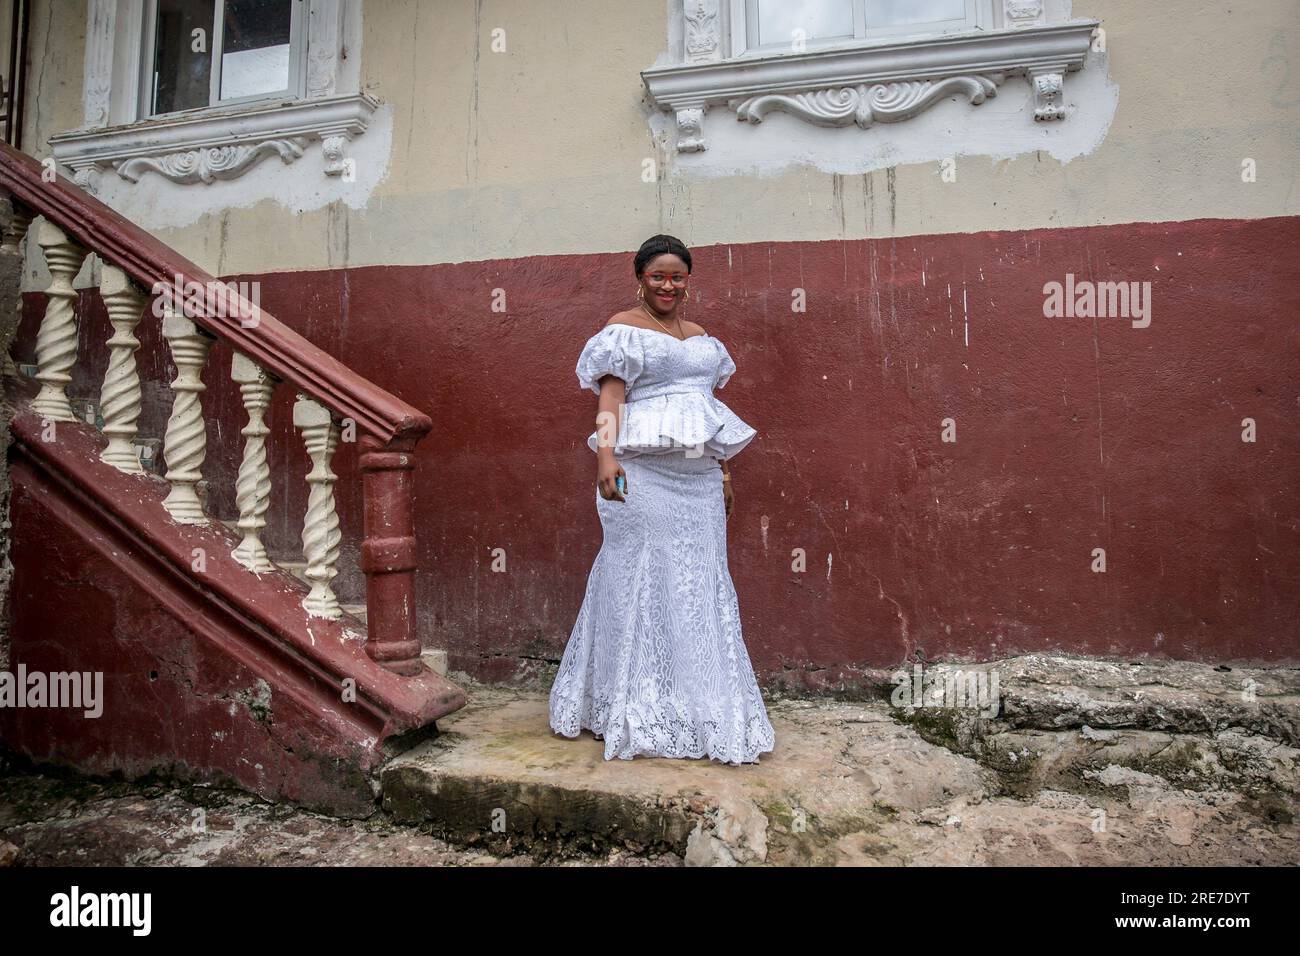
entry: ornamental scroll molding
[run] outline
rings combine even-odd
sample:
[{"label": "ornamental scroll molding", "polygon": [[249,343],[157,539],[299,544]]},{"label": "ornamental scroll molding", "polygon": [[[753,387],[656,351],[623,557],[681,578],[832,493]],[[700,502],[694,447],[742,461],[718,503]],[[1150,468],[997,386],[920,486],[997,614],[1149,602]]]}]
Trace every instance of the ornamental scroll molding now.
[{"label": "ornamental scroll molding", "polygon": [[735,104],[738,120],[759,123],[766,113],[776,110],[787,112],[816,125],[831,127],[856,125],[864,129],[876,122],[897,122],[911,118],[940,100],[959,93],[975,106],[996,94],[997,86],[1005,78],[1000,73],[992,76],[950,77],[940,81],[922,81],[869,85],[788,95],[768,94],[748,98]]},{"label": "ornamental scroll molding", "polygon": [[325,174],[342,175],[348,168],[347,148],[352,139],[365,131],[379,102],[366,94],[353,94],[222,113],[151,120],[114,129],[72,132],[49,138],[55,159],[73,170],[76,183],[94,191],[100,175],[111,172],[134,184],[150,172],[178,184],[205,184],[237,178],[268,158],[277,157],[286,165],[296,162],[313,142],[321,142]]},{"label": "ornamental scroll molding", "polygon": [[719,0],[682,0],[680,61],[642,71],[651,102],[676,116],[678,152],[705,150],[704,117],[711,107],[734,109],[739,122],[758,123],[771,111],[785,112],[816,126],[862,128],[909,119],[956,94],[975,107],[994,95],[1008,77],[1023,76],[1030,82],[1032,118],[1039,122],[1065,119],[1064,78],[1084,65],[1098,21],[1092,19],[1045,23],[1043,0],[1002,0],[998,29],[837,46],[810,52],[749,54],[728,58],[724,56],[726,34],[721,12],[731,9],[734,20],[736,4],[720,9]]},{"label": "ornamental scroll molding", "polygon": [[277,154],[286,165],[302,157],[307,141],[304,137],[233,146],[209,147],[157,157],[137,157],[119,163],[114,167],[119,176],[131,182],[137,182],[147,172],[152,171],[176,183],[186,184],[236,178],[264,158]]}]

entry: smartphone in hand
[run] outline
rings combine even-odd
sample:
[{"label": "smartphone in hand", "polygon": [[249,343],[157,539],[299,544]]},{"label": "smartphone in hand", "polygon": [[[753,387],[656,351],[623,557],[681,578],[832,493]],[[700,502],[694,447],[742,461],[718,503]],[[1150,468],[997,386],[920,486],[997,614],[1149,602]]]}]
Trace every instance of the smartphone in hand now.
[{"label": "smartphone in hand", "polygon": [[618,475],[616,478],[616,488],[620,494],[626,494],[626,481],[624,475]]}]

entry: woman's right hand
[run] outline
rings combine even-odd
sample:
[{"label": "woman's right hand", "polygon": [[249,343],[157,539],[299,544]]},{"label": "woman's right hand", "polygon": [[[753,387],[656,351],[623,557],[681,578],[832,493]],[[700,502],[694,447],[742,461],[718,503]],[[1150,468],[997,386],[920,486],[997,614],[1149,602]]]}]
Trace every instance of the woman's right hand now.
[{"label": "woman's right hand", "polygon": [[599,492],[604,500],[615,500],[626,503],[623,494],[619,492],[615,480],[620,476],[624,476],[624,487],[628,488],[626,473],[615,457],[611,454],[607,456],[601,455],[598,460],[597,478]]}]

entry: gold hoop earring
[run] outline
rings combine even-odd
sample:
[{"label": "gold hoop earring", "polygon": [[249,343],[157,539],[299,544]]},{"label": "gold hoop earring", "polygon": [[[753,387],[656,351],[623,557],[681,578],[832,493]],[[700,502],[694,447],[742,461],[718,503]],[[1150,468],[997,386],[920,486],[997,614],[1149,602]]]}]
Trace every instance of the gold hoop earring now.
[{"label": "gold hoop earring", "polygon": [[683,293],[683,302],[687,302],[690,300],[689,289],[685,289]]},{"label": "gold hoop earring", "polygon": [[637,299],[640,301],[644,301],[644,287],[638,284],[637,291]]}]

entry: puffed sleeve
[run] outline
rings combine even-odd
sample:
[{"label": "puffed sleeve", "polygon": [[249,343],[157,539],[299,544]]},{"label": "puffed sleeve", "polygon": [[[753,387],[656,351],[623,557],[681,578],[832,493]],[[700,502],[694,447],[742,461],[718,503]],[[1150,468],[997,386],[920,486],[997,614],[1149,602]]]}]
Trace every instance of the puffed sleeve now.
[{"label": "puffed sleeve", "polygon": [[600,379],[608,374],[623,380],[629,391],[644,369],[644,355],[641,341],[631,330],[631,326],[615,324],[607,326],[588,340],[581,353],[576,368],[576,373],[581,387],[600,395]]},{"label": "puffed sleeve", "polygon": [[719,353],[719,361],[713,387],[718,389],[723,388],[731,377],[738,370],[736,366],[724,344],[719,339],[713,339]]}]

